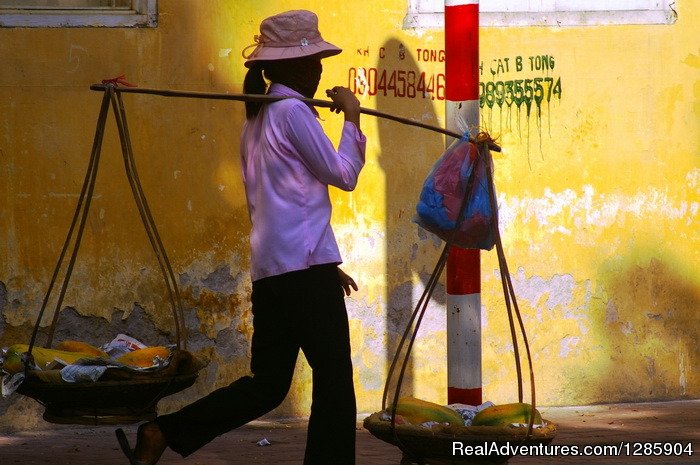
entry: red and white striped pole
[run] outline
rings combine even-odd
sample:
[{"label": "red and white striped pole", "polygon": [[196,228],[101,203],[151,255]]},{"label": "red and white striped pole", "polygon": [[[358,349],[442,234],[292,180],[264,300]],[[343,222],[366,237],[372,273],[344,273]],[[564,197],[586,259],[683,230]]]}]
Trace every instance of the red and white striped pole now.
[{"label": "red and white striped pole", "polygon": [[[459,403],[478,405],[482,403],[481,358],[481,296],[480,249],[464,249],[453,247],[448,254],[446,287],[447,295],[446,301],[448,344],[447,350],[448,366],[448,404]],[[473,137],[477,134],[479,123],[479,0],[445,0],[446,110],[447,129],[464,134],[468,129]]]}]

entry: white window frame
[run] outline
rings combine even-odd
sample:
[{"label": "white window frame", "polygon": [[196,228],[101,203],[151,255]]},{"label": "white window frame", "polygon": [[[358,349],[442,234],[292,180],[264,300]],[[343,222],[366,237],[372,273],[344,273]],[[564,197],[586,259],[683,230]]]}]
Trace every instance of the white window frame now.
[{"label": "white window frame", "polygon": [[157,27],[157,0],[132,0],[132,6],[131,10],[117,9],[113,10],[105,9],[56,9],[24,8],[20,7],[14,8],[0,8],[0,27],[126,27]]},{"label": "white window frame", "polygon": [[[535,26],[580,26],[626,24],[671,24],[675,22],[677,15],[674,9],[675,0],[479,0],[479,22],[482,27]],[[408,0],[408,12],[404,20],[404,29],[444,28],[444,0]]]}]

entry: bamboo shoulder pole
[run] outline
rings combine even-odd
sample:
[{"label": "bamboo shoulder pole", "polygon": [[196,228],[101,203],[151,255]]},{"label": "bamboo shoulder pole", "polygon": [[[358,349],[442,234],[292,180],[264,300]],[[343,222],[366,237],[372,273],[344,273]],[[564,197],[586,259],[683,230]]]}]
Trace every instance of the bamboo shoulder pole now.
[{"label": "bamboo shoulder pole", "polygon": [[[188,98],[211,99],[223,100],[244,101],[272,102],[288,98],[296,98],[298,97],[275,96],[255,94],[221,93],[186,91],[133,87],[122,87],[111,84],[94,84],[90,86],[91,90],[104,92],[108,86],[113,87],[115,92],[156,95],[165,97]],[[456,138],[461,138],[463,135],[456,132],[419,122],[406,118],[393,115],[367,108],[361,106],[361,113],[398,122],[404,124],[418,127],[436,132]],[[334,102],[325,100],[306,98],[300,98],[298,99],[313,106],[331,108]],[[500,152],[501,148],[494,142],[490,140],[489,145],[490,150]],[[469,137],[472,142],[476,142],[473,138]]]}]

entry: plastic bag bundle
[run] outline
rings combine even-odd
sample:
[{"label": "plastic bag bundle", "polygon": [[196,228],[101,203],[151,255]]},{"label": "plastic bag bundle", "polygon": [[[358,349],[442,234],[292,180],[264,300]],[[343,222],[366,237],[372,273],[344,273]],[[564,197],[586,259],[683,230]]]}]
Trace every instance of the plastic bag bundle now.
[{"label": "plastic bag bundle", "polygon": [[492,249],[496,241],[497,212],[492,208],[490,198],[494,188],[487,175],[487,169],[491,169],[491,160],[488,150],[479,151],[475,144],[471,143],[466,136],[452,143],[431,169],[424,183],[417,206],[416,224],[435,234],[443,240],[459,247],[488,250]]}]

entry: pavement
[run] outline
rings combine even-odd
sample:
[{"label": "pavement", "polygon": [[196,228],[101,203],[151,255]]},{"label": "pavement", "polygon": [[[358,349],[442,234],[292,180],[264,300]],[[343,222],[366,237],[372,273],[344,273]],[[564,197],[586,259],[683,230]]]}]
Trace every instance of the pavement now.
[{"label": "pavement", "polygon": [[[560,464],[700,464],[700,399],[668,402],[600,405],[572,407],[541,407],[542,417],[557,424],[557,434],[550,446],[559,446],[555,455],[518,455],[508,461],[508,465]],[[127,464],[116,441],[113,426],[89,426],[57,425],[46,423],[46,430],[0,434],[0,465],[37,465],[41,464],[78,465]],[[186,459],[167,449],[159,464],[176,465],[253,465],[302,464],[307,424],[302,418],[254,422],[221,436]],[[357,442],[357,465],[398,465],[402,463],[402,453],[399,449],[372,436],[363,426],[360,417],[358,421]],[[573,457],[565,449],[575,445],[581,452],[585,446],[616,445],[620,451],[617,455],[600,456],[602,452],[613,453],[593,447],[594,456]],[[456,457],[454,461],[444,463],[463,464],[477,463],[474,458]],[[127,425],[123,427],[133,444],[137,425]],[[257,445],[264,438],[270,445]]]}]

